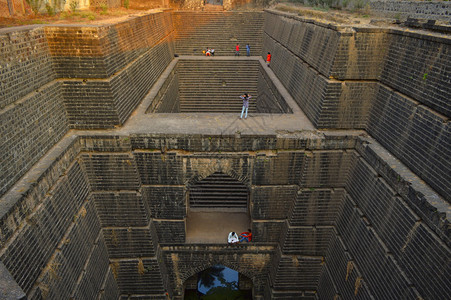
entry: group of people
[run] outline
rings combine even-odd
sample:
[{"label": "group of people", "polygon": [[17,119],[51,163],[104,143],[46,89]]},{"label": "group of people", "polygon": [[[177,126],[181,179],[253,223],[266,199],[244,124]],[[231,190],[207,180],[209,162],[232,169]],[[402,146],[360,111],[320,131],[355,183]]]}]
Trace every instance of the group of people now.
[{"label": "group of people", "polygon": [[[240,46],[238,42],[235,47],[235,56],[240,56]],[[250,50],[251,48],[249,44],[246,44],[246,54],[249,58],[250,54]]]},{"label": "group of people", "polygon": [[[242,119],[244,114],[244,117],[246,120],[248,115],[249,101],[252,97],[249,93],[243,93],[240,97],[243,101],[242,111],[241,112],[240,119]],[[211,48],[208,48],[202,52],[207,56],[214,56],[215,50],[216,49]],[[269,67],[271,59],[271,53],[269,52],[267,53],[266,62],[267,66]],[[235,47],[235,56],[239,56],[240,46],[238,42]],[[246,52],[247,56],[250,56],[250,46],[248,43],[246,46]]]},{"label": "group of people", "polygon": [[242,232],[239,237],[236,232],[230,232],[228,236],[228,244],[231,245],[246,241],[247,242],[251,242],[252,238],[252,234],[251,229],[247,229],[249,230],[246,232]]},{"label": "group of people", "polygon": [[207,49],[203,51],[203,55],[204,54],[207,56],[214,56],[215,52],[215,49],[213,48],[207,48]]},{"label": "group of people", "polygon": [[[214,56],[215,52],[215,49],[213,48],[206,48],[208,49],[201,51],[207,56]],[[240,46],[238,42],[235,47],[235,56],[240,56]],[[267,66],[269,67],[271,59],[271,53],[269,52],[267,52],[266,61]],[[249,44],[246,44],[246,54],[249,58],[250,54],[250,50],[251,48]]]},{"label": "group of people", "polygon": [[[238,42],[235,47],[235,56],[240,56],[240,46]],[[266,58],[266,62],[268,66],[269,66],[271,59],[271,54],[272,53],[268,52]],[[249,56],[250,56],[250,50],[251,48],[249,44],[246,44],[246,55]]]}]

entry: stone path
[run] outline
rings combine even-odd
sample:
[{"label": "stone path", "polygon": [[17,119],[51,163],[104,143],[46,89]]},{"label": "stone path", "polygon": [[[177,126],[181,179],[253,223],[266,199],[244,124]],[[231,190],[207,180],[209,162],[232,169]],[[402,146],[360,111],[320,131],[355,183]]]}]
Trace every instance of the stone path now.
[{"label": "stone path", "polygon": [[186,221],[186,243],[191,244],[197,244],[201,243],[206,244],[226,244],[229,232],[234,231],[239,235],[242,232],[246,231],[250,226],[250,218],[248,214],[244,213],[211,212],[189,212]]},{"label": "stone path", "polygon": [[[238,132],[242,134],[275,134],[280,131],[314,131],[314,127],[272,71],[266,65],[261,57],[229,57],[225,56],[211,57],[189,56],[181,56],[173,60],[147,95],[123,127],[117,130],[117,132],[126,133],[185,134],[209,134],[214,135],[219,134],[232,135]],[[228,60],[232,59],[241,60],[248,60],[250,59],[259,61],[266,70],[269,76],[294,113],[290,114],[250,114],[248,119],[240,119],[238,114],[234,114],[226,113],[222,114],[204,113],[162,113],[146,114],[147,109],[170,73],[180,59],[199,60]]]}]

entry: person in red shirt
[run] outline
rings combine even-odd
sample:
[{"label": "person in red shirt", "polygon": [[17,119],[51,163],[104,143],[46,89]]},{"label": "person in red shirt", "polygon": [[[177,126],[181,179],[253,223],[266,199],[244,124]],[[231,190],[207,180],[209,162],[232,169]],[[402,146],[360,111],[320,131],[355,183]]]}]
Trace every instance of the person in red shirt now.
[{"label": "person in red shirt", "polygon": [[239,53],[240,47],[238,43],[237,42],[235,49],[235,56],[239,56],[240,54]]},{"label": "person in red shirt", "polygon": [[271,56],[270,52],[268,52],[266,59],[267,66],[269,67],[270,66]]},{"label": "person in red shirt", "polygon": [[250,242],[252,240],[252,236],[251,229],[248,229],[248,232],[242,232],[240,235],[240,242],[244,242],[245,241]]}]

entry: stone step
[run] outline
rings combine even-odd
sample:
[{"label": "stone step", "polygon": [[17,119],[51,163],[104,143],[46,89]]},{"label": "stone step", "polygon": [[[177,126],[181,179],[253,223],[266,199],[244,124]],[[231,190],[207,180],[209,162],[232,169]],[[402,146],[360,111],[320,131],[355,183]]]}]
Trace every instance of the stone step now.
[{"label": "stone step", "polygon": [[230,87],[228,86],[220,88],[213,86],[210,87],[206,86],[195,86],[195,83],[186,86],[178,85],[180,90],[179,95],[184,95],[188,96],[190,95],[202,97],[206,97],[211,98],[211,97],[228,98],[232,97],[238,100],[243,93],[247,93],[252,96],[251,101],[255,100],[258,94],[256,90],[249,88],[249,85],[246,85]]},{"label": "stone step", "polygon": [[[180,103],[179,107],[180,107],[181,111],[183,109],[194,109],[203,110],[201,109],[208,110],[217,110],[221,112],[229,111],[233,110],[234,111],[241,111],[242,107],[242,105],[241,104],[237,105],[227,104],[210,105],[202,103],[203,104],[195,103],[188,103],[190,104],[184,103]],[[256,105],[249,105],[249,110],[251,110],[256,109]]]},{"label": "stone step", "polygon": [[[241,112],[241,107],[240,109],[232,110],[228,109],[230,110],[219,109],[217,110],[209,108],[205,110],[202,110],[198,108],[192,109],[181,109],[180,107],[180,113],[212,113],[225,114],[223,113],[236,114],[238,117]],[[257,113],[256,110],[251,110],[250,107],[248,113],[250,114],[252,113],[253,114]]]},{"label": "stone step", "polygon": [[[189,100],[181,98],[180,101],[180,105],[186,107],[190,105],[192,106],[195,105],[199,105],[199,106],[203,105],[207,105],[212,107],[225,106],[232,106],[241,107],[242,105],[242,101],[223,101],[215,99],[197,99],[199,100],[193,99],[189,99]],[[252,107],[256,106],[256,101],[248,103],[250,107]]]},{"label": "stone step", "polygon": [[248,191],[247,187],[237,180],[225,174],[219,172],[215,172],[195,184],[193,184],[189,191],[190,205],[191,208],[246,208],[247,206]]},{"label": "stone step", "polygon": [[224,9],[222,5],[206,4],[205,4],[203,9],[205,9],[202,11],[206,12],[217,11],[223,11]]}]

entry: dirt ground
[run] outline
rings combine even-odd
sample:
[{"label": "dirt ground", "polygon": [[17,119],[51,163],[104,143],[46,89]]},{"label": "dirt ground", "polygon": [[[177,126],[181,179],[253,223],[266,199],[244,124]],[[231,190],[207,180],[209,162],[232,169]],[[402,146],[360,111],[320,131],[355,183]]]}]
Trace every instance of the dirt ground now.
[{"label": "dirt ground", "polygon": [[129,17],[136,16],[148,13],[150,10],[143,10],[120,8],[110,8],[105,11],[100,9],[95,9],[81,10],[73,12],[64,12],[51,16],[44,14],[36,14],[32,13],[25,15],[20,15],[13,17],[0,17],[0,28],[36,24],[104,24],[113,23]]},{"label": "dirt ground", "polygon": [[[126,9],[125,7],[104,9],[98,8],[91,8],[87,10],[67,11],[51,16],[47,14],[35,14],[28,9],[26,14],[17,15],[13,17],[3,17],[8,15],[7,6],[0,6],[0,28],[36,24],[98,24],[96,25],[113,23],[135,16],[145,14],[159,9],[150,9],[143,7]],[[320,20],[325,20],[336,23],[347,24],[366,24],[370,22],[371,16],[368,11],[362,10],[354,12],[311,7],[306,7],[290,3],[280,3],[272,7],[280,10]]]}]

